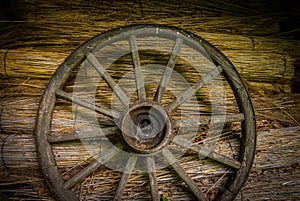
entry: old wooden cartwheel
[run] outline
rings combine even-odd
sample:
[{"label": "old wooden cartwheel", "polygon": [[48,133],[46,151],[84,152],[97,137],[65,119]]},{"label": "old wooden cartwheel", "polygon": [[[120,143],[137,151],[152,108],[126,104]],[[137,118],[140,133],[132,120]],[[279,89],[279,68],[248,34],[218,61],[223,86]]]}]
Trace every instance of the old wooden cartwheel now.
[{"label": "old wooden cartwheel", "polygon": [[[158,25],[133,25],[112,30],[92,38],[77,49],[61,64],[52,77],[42,97],[37,114],[36,133],[38,156],[43,175],[53,195],[59,200],[80,200],[84,199],[113,200],[129,199],[140,200],[150,199],[156,200],[172,198],[173,194],[178,195],[177,200],[193,199],[204,200],[233,200],[244,183],[251,168],[254,156],[256,140],[255,118],[250,98],[237,70],[223,54],[202,38],[186,31],[173,27]],[[76,160],[67,164],[60,160],[59,148],[70,149]],[[168,181],[164,175],[169,173],[178,181],[174,189],[168,189]],[[142,175],[147,175],[147,181],[132,189],[133,183],[140,179]],[[57,110],[69,114],[69,118],[60,119],[54,118]],[[119,173],[118,182],[107,183],[112,172]],[[57,121],[64,121],[63,127],[57,125]],[[230,93],[234,93],[234,98],[228,98]],[[227,133],[234,133],[228,137]],[[81,190],[88,187],[88,191]]]}]

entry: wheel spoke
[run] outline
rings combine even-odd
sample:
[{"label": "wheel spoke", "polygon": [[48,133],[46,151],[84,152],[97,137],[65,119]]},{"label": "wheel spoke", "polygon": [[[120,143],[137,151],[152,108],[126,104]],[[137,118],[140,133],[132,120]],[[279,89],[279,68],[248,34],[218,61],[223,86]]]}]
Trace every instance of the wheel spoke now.
[{"label": "wheel spoke", "polygon": [[148,173],[149,183],[151,191],[152,200],[154,201],[158,201],[160,200],[159,195],[157,182],[155,166],[155,162],[153,158],[152,157],[148,157],[147,160]]},{"label": "wheel spoke", "polygon": [[207,196],[210,192],[210,191],[216,187],[223,179],[231,170],[231,168],[229,168],[215,183],[206,191],[205,195]]},{"label": "wheel spoke", "polygon": [[93,104],[78,97],[74,96],[69,93],[65,92],[61,90],[57,90],[56,93],[56,95],[64,99],[72,102],[80,106],[84,107],[93,111],[95,111],[110,117],[119,118],[120,116],[121,115],[117,112],[111,109],[106,108],[102,106],[100,107]]},{"label": "wheel spoke", "polygon": [[177,38],[173,47],[172,53],[169,59],[168,63],[166,67],[163,75],[161,79],[158,87],[154,97],[154,101],[159,102],[161,102],[161,100],[168,82],[171,75],[176,62],[177,56],[180,50],[181,46],[183,42],[181,38]]},{"label": "wheel spoke", "polygon": [[115,195],[114,200],[118,201],[121,200],[122,196],[122,195],[124,191],[130,175],[134,168],[137,160],[137,157],[135,156],[131,156],[128,160],[124,171],[123,173],[119,184]]},{"label": "wheel spoke", "polygon": [[82,170],[67,181],[65,182],[64,187],[67,189],[71,188],[84,178],[85,178],[90,175],[90,174],[96,170],[104,163],[116,155],[120,152],[120,149],[116,146],[114,146],[102,154],[99,154],[95,160]]},{"label": "wheel spoke", "polygon": [[173,168],[176,172],[189,187],[193,193],[198,199],[199,200],[204,201],[208,201],[208,200],[202,192],[200,188],[198,186],[192,179],[185,171],[176,160],[176,159],[173,155],[169,150],[170,149],[165,148],[162,152],[165,158],[168,162]]},{"label": "wheel spoke", "polygon": [[131,37],[130,35],[129,42],[131,50],[133,63],[134,69],[135,78],[137,91],[138,93],[139,100],[146,100],[146,95],[145,91],[144,82],[142,76],[140,60],[135,36],[132,35]]},{"label": "wheel spoke", "polygon": [[234,159],[233,159],[209,149],[204,146],[197,145],[179,136],[176,136],[173,140],[174,143],[183,147],[191,150],[202,156],[205,156],[214,160],[218,162],[226,165],[233,168],[238,169],[240,168],[241,163],[238,161]]},{"label": "wheel spoke", "polygon": [[[51,78],[43,94],[37,113],[35,135],[39,162],[45,179],[54,197],[60,200],[70,200],[74,201],[80,197],[88,197],[90,191],[101,199],[109,198],[112,190],[100,185],[81,192],[80,186],[99,172],[102,166],[107,165],[124,170],[119,176],[118,184],[113,185],[115,194],[111,199],[120,200],[128,197],[127,193],[136,187],[143,187],[144,183],[133,184],[132,180],[138,178],[137,163],[142,162],[147,170],[146,179],[150,186],[148,194],[154,200],[159,200],[161,187],[159,177],[166,181],[165,175],[159,175],[158,167],[170,164],[171,172],[175,174],[180,181],[185,182],[189,192],[187,196],[193,196],[197,200],[233,200],[247,179],[255,156],[256,136],[255,115],[250,97],[237,70],[228,59],[215,47],[202,38],[178,28],[159,25],[138,25],[121,27],[95,37],[87,41],[65,59]],[[62,161],[56,153],[57,146],[67,146],[78,142],[83,138],[87,138],[86,142],[91,146],[92,151],[100,147],[100,150],[73,166],[64,174],[58,166]],[[207,156],[207,161],[213,163],[227,172],[219,171],[219,177],[207,180],[214,180],[211,186],[204,191],[206,180],[200,181],[201,173],[193,177],[185,163],[180,163],[184,156],[180,154],[185,150],[189,150],[186,154],[191,152],[193,156],[185,158],[189,161],[200,156],[198,160]],[[215,93],[210,90],[217,90],[221,93],[227,91],[234,92],[232,99],[234,101],[233,110],[240,109],[234,115],[222,110],[224,104],[212,104],[211,111],[203,106],[202,111],[195,107],[193,97],[205,92],[202,96]],[[62,87],[67,85],[72,88],[85,87],[84,83],[69,83],[70,80],[78,79],[84,76],[87,82],[95,82],[95,77],[101,80],[100,86],[108,96],[103,97],[108,105],[88,98],[92,93],[87,91],[82,94],[64,91]],[[173,82],[176,76],[189,76],[190,72],[200,70],[190,65],[186,69],[179,67],[186,64],[194,64],[197,60],[199,65],[215,64],[203,74],[194,82],[183,88],[184,82],[177,86]],[[66,124],[70,123],[72,112],[77,121],[76,125],[63,128],[59,125],[54,128],[59,115],[55,109],[61,104],[61,109],[68,109],[63,111]],[[236,137],[233,141],[235,147],[231,147],[231,142],[217,147],[233,148],[239,158],[233,157],[233,153],[227,154],[225,150],[210,149],[209,144],[217,143],[224,139],[230,139]],[[150,66],[157,69],[158,77],[149,71],[146,77],[143,59],[144,55]],[[153,66],[157,59],[166,57],[162,51],[168,51],[164,69],[160,72],[159,66]],[[121,83],[118,75],[126,74],[128,64],[135,75],[124,78],[125,83]],[[226,90],[218,86],[212,88],[208,86],[217,84],[220,76],[227,86]],[[124,157],[126,153],[119,149],[125,143],[133,156]],[[117,68],[109,67],[108,62],[118,58],[124,58],[118,60]],[[131,198],[143,199],[144,191],[131,194]],[[137,96],[133,99],[127,88],[134,81],[133,91]],[[241,132],[235,133],[228,128],[229,124],[236,127]],[[208,102],[212,102],[220,96],[206,96]],[[117,146],[106,147],[113,142],[121,140]],[[171,89],[178,90],[179,94],[170,95]],[[155,135],[162,138],[158,140],[148,140]],[[95,76],[85,71],[87,67],[94,72]],[[181,57],[191,53],[191,58],[186,57],[184,62]],[[149,94],[153,94],[152,101],[147,101]],[[162,155],[162,159],[155,156],[155,152]],[[139,156],[146,157],[144,161],[139,161]],[[96,124],[101,126],[102,130],[95,128]],[[218,115],[214,115],[212,111],[219,111]],[[154,90],[151,81],[156,82]],[[72,107],[63,108],[66,103]],[[196,137],[201,141],[191,141]],[[139,100],[135,103],[131,102],[135,99]],[[180,72],[174,72],[178,67]]]},{"label": "wheel spoke", "polygon": [[190,99],[194,94],[208,82],[218,75],[222,72],[222,67],[219,65],[213,69],[208,73],[200,80],[195,84],[182,93],[172,102],[167,106],[167,110],[170,111],[174,110],[177,107],[182,104],[186,101]]},{"label": "wheel spoke", "polygon": [[[195,118],[189,117],[191,118],[186,118],[179,120],[176,121],[175,124],[176,127],[189,127],[197,125],[203,125],[208,124],[212,122],[214,124],[224,123],[233,122],[240,122],[244,120],[244,116],[242,113],[238,113],[239,114],[216,115],[210,116],[200,116],[200,118]],[[212,120],[214,121],[211,121]]]},{"label": "wheel spoke", "polygon": [[[77,140],[78,141],[82,139],[87,139],[91,138],[102,137],[114,134],[118,132],[118,127],[110,127],[108,128],[103,128],[98,132],[92,132],[94,131],[89,132],[85,132],[85,134],[80,136],[74,131],[71,133],[58,135],[56,134],[50,134],[48,137],[48,142],[51,143],[55,143],[64,142],[73,141]],[[85,127],[85,131],[87,131],[86,129]]]},{"label": "wheel spoke", "polygon": [[130,102],[130,101],[125,92],[119,87],[106,70],[92,53],[88,53],[86,57],[87,57],[87,59],[101,76],[103,77],[106,82],[111,88],[125,107],[128,107]]}]

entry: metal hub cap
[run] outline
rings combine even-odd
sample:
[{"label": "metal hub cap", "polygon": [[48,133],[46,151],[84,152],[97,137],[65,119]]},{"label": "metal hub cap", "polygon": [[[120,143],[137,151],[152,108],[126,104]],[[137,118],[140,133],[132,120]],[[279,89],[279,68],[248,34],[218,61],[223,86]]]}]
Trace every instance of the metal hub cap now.
[{"label": "metal hub cap", "polygon": [[122,138],[131,150],[132,149],[137,152],[146,153],[152,153],[159,150],[166,145],[167,145],[170,140],[172,133],[172,120],[167,112],[162,106],[150,101],[139,101],[127,109],[123,116],[121,126]]}]

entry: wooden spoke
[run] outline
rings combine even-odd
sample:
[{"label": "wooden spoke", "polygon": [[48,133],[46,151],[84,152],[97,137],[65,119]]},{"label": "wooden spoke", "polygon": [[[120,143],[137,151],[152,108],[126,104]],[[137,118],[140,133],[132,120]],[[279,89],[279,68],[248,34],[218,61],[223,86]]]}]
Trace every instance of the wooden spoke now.
[{"label": "wooden spoke", "polygon": [[169,150],[170,149],[165,148],[162,152],[164,157],[173,168],[176,172],[189,187],[190,189],[197,198],[201,201],[208,201],[208,200],[202,192],[201,190],[198,186],[192,179],[185,171],[176,160],[176,159],[173,155]]},{"label": "wooden spoke", "polygon": [[87,59],[97,71],[104,79],[118,97],[119,99],[125,107],[128,107],[130,102],[130,101],[126,94],[116,83],[106,70],[92,53],[87,53]]},{"label": "wooden spoke", "polygon": [[140,60],[137,46],[136,41],[136,39],[134,35],[133,35],[129,37],[129,42],[131,50],[132,57],[134,69],[135,78],[137,91],[138,93],[139,100],[146,100],[146,95],[145,90],[144,83],[142,75],[141,68]]},{"label": "wooden spoke", "polygon": [[98,132],[96,133],[92,131],[90,132],[88,132],[83,135],[79,136],[78,133],[74,132],[71,133],[58,135],[59,134],[50,134],[48,137],[48,142],[51,143],[56,143],[72,141],[78,141],[82,139],[87,139],[91,138],[102,137],[114,134],[118,132],[119,131],[118,127],[110,127],[108,128],[103,128]]},{"label": "wooden spoke", "polygon": [[[175,126],[180,127],[188,127],[198,125],[203,125],[211,123],[215,124],[233,122],[240,122],[244,120],[244,116],[242,113],[238,113],[238,114],[217,115],[209,116],[200,116],[200,118],[186,118],[179,120],[175,122]],[[213,122],[211,122],[211,119],[213,119]]]},{"label": "wooden spoke", "polygon": [[206,197],[211,191],[211,190],[215,188],[224,178],[231,170],[231,168],[230,168],[215,182],[205,193]]},{"label": "wooden spoke", "polygon": [[218,153],[203,146],[197,145],[179,136],[176,136],[173,140],[174,143],[183,147],[191,150],[202,156],[205,156],[214,160],[218,162],[226,165],[233,168],[238,169],[240,168],[241,164],[240,162],[234,159],[228,157],[224,155]]},{"label": "wooden spoke", "polygon": [[124,171],[123,173],[119,184],[114,198],[115,201],[118,201],[122,199],[122,195],[124,191],[130,175],[134,168],[137,160],[137,157],[135,156],[131,156],[128,160]]},{"label": "wooden spoke", "polygon": [[178,96],[177,99],[172,102],[167,106],[167,110],[170,111],[174,110],[177,107],[183,103],[188,100],[201,88],[208,82],[218,75],[222,72],[222,68],[221,66],[217,66],[217,67],[213,69],[208,73],[200,80],[195,84],[191,87],[189,88]]},{"label": "wooden spoke", "polygon": [[119,118],[120,116],[120,114],[118,112],[111,109],[106,108],[102,106],[100,107],[93,104],[78,97],[74,96],[69,93],[63,91],[59,89],[59,90],[56,91],[56,95],[64,99],[72,102],[78,105],[91,110],[94,111],[98,112],[107,116],[113,117],[115,118]]},{"label": "wooden spoke", "polygon": [[160,81],[159,85],[157,89],[154,97],[154,101],[159,102],[161,102],[162,97],[167,86],[169,79],[171,75],[176,62],[177,56],[180,50],[181,46],[183,42],[181,38],[177,38],[173,47],[172,53],[169,59],[168,63],[166,67],[163,75]]},{"label": "wooden spoke", "polygon": [[[207,201],[212,192],[216,194],[215,200],[232,201],[236,196],[245,182],[252,166],[255,153],[256,139],[255,113],[249,95],[237,70],[228,59],[215,47],[199,36],[174,27],[159,25],[132,25],[111,30],[95,37],[81,45],[65,59],[52,76],[41,98],[37,112],[34,132],[36,139],[36,149],[41,171],[53,196],[59,200],[66,201],[77,201],[90,193],[100,199],[104,199],[111,195],[99,182],[96,188],[90,188],[91,192],[82,191],[82,194],[72,190],[96,173],[100,173],[101,165],[113,165],[112,169],[125,168],[120,178],[114,178],[119,180],[113,200],[120,200],[124,197],[131,180],[141,179],[136,174],[147,171],[152,200],[160,201],[158,172],[158,168],[163,168],[161,162],[156,160],[157,154],[162,155],[164,161],[172,167],[174,171],[187,185],[191,193],[181,196],[190,196],[193,192],[196,200]],[[105,149],[100,153],[78,164],[74,168],[86,164],[79,172],[67,180],[60,170],[63,158],[58,158],[55,150],[58,145],[67,145],[80,140],[85,144],[89,144],[94,141],[104,144],[120,139],[120,144],[110,148]],[[87,66],[97,71],[96,76],[106,82],[107,89],[110,96],[103,96],[103,102],[119,101],[123,111],[113,102],[119,109],[115,110],[109,106],[102,105],[75,93],[66,93],[62,87],[76,88],[81,86],[79,82],[70,83],[70,79],[79,79]],[[216,90],[222,93],[229,92],[234,105],[233,110],[237,109],[241,112],[230,114],[221,111],[217,114],[202,112],[189,101],[196,94],[200,93],[204,87],[211,94]],[[205,186],[192,178],[199,178],[215,169],[214,165],[206,164],[207,172],[188,174],[188,167],[183,169],[183,165],[178,161],[186,157],[190,160],[197,160],[196,154],[201,158],[206,157],[228,171],[222,175],[209,175],[215,183],[211,186]],[[196,63],[212,66],[209,71],[199,78],[192,74],[204,69],[198,69],[189,64],[187,69],[182,68],[176,74],[193,79],[194,83],[184,89],[176,84],[170,88],[172,94],[166,93],[174,74],[174,66]],[[241,134],[234,142],[235,149],[230,150],[230,154],[210,150],[205,142],[216,142],[221,138],[228,138],[232,133],[228,126],[235,127],[229,122],[239,122]],[[70,126],[53,131],[53,127],[59,127],[65,120],[58,119],[55,109],[58,104],[69,103],[77,107],[69,108],[59,107],[76,116],[82,118],[77,126]],[[128,83],[122,83],[116,78],[125,73],[128,66],[128,51],[132,56],[130,60],[134,72],[135,88],[138,101],[132,103],[131,98],[123,86],[128,88]],[[168,50],[168,45],[174,46],[169,51],[169,58],[154,90],[152,81],[155,81],[155,74],[151,74],[152,64],[160,64],[165,56],[164,51]],[[211,111],[219,110],[219,101],[212,96],[203,95],[204,102],[211,102]],[[212,136],[194,144],[187,140],[206,131]],[[146,157],[144,162],[145,170],[135,171],[138,157]],[[143,200],[144,193],[134,193],[132,197]],[[80,157],[76,146],[72,146],[75,157]],[[128,157],[119,147],[131,150]],[[179,61],[180,57],[189,54],[193,57],[185,57],[186,61]],[[148,100],[147,93],[154,95],[152,102]],[[113,61],[112,65],[102,63],[102,60]],[[88,76],[87,81],[94,82],[94,76]],[[191,150],[182,155],[177,152],[182,150]],[[225,89],[218,87],[222,82],[226,85]],[[118,96],[117,100],[111,100],[111,95]],[[96,123],[90,115],[97,115]],[[178,148],[174,153],[170,148],[174,146]],[[95,129],[96,124],[104,129]],[[231,155],[239,155],[237,160]],[[224,104],[230,98],[224,98]],[[222,80],[217,79],[222,73]],[[158,129],[166,122],[163,129]],[[136,191],[145,187],[141,185]],[[172,44],[166,44],[170,39]],[[212,87],[205,86],[212,83]],[[60,98],[67,100],[60,102]],[[125,160],[119,160],[121,156]],[[171,194],[170,199],[175,197]],[[177,99],[173,100],[175,94]],[[118,64],[119,68],[113,64]]]},{"label": "wooden spoke", "polygon": [[150,187],[151,191],[151,196],[153,201],[159,201],[160,199],[158,189],[156,174],[155,163],[154,159],[151,157],[147,157],[148,176],[149,180]]},{"label": "wooden spoke", "polygon": [[80,181],[88,176],[93,172],[98,169],[101,165],[107,161],[112,158],[120,152],[120,150],[118,147],[114,146],[102,154],[99,154],[95,160],[82,170],[67,181],[65,182],[64,186],[67,190],[68,189],[72,187],[78,183]]}]

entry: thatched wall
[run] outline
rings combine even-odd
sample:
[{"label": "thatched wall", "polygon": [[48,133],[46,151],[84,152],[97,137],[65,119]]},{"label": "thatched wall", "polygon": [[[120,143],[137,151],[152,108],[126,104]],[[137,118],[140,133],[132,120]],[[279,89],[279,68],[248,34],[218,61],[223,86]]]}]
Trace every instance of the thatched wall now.
[{"label": "thatched wall", "polygon": [[[299,159],[300,139],[299,137],[300,127],[291,127],[289,128],[258,132],[258,137],[257,152],[254,165],[248,181],[242,189],[236,200],[294,200],[300,196],[299,189],[300,185],[298,181],[300,176],[299,166]],[[38,170],[39,166],[37,161],[35,149],[35,143],[31,134],[2,135],[4,138],[2,145],[4,147],[2,151],[2,156],[5,160],[0,162],[2,169],[0,176],[2,189],[0,192],[7,194],[14,200],[19,200],[23,198],[27,200],[37,199],[42,200],[52,200],[52,198],[43,182],[42,177]],[[67,149],[64,150],[57,150],[61,155],[62,162],[73,163],[80,159],[76,159],[72,153]],[[174,194],[169,194],[168,198],[172,199],[172,195],[176,201],[176,193]],[[176,178],[170,177],[170,184]],[[114,177],[109,176],[108,178],[114,180]]]},{"label": "thatched wall", "polygon": [[[257,112],[259,129],[268,131],[258,133],[258,146],[254,168],[247,183],[236,200],[295,200],[300,197],[299,187],[299,141],[299,116],[290,115],[291,108],[297,108],[297,103],[286,94],[280,100],[268,95],[270,93],[291,93],[291,81],[294,75],[294,64],[300,58],[299,47],[299,41],[281,34],[280,19],[249,7],[242,6],[225,1],[147,1],[86,1],[82,0],[68,1],[54,0],[48,1],[24,0],[22,6],[17,8],[24,11],[27,15],[18,18],[13,22],[5,20],[1,21],[0,38],[0,134],[1,138],[0,185],[0,191],[14,200],[48,200],[52,199],[43,182],[36,156],[33,132],[35,121],[35,115],[39,100],[46,84],[55,70],[76,47],[93,36],[113,28],[134,23],[156,23],[176,26],[197,34],[209,41],[222,51],[236,66],[250,89]],[[76,161],[68,150],[58,150],[63,154],[61,158],[70,163]],[[280,129],[270,131],[271,127]],[[281,128],[285,126],[294,126],[290,128]],[[264,101],[265,105],[259,103]]]},{"label": "thatched wall", "polygon": [[[216,46],[228,56],[237,67],[244,78],[249,81],[270,83],[270,90],[289,92],[291,83],[294,73],[294,62],[300,58],[298,51],[299,42],[292,39],[282,39],[271,36],[280,33],[280,19],[270,16],[246,7],[241,7],[231,3],[187,1],[181,2],[170,1],[166,2],[146,1],[129,1],[125,3],[121,1],[80,1],[64,2],[56,0],[45,3],[38,1],[24,1],[23,9],[27,12],[27,18],[16,25],[10,25],[5,29],[9,30],[0,37],[1,53],[1,67],[0,75],[14,77],[24,77],[28,76],[45,78],[51,75],[51,69],[55,69],[68,54],[74,50],[77,46],[95,35],[116,27],[136,23],[156,23],[176,26],[192,32],[201,36]],[[29,66],[35,66],[34,70]]]}]

